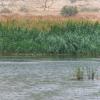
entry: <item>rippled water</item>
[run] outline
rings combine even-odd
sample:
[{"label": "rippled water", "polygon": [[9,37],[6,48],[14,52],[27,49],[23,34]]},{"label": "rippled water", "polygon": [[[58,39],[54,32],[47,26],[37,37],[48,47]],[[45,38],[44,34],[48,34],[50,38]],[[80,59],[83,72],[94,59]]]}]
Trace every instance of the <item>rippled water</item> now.
[{"label": "rippled water", "polygon": [[[46,60],[24,60],[14,60],[8,59],[10,60],[5,59],[7,60],[1,60],[0,63],[0,100],[100,100],[100,79],[99,81],[100,64],[99,60],[70,60]],[[71,79],[73,75],[73,71],[77,66],[86,67],[94,67],[97,69],[98,75],[98,80],[93,80],[95,81],[89,80],[80,81],[72,80]]]}]

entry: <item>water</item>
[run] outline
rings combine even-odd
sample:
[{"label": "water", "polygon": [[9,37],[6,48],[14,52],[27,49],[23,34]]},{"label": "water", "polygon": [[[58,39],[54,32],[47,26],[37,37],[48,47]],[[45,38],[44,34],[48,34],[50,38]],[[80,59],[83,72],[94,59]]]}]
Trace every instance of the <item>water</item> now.
[{"label": "water", "polygon": [[[100,64],[99,59],[81,59],[83,60],[77,59],[72,59],[66,60],[68,59],[60,60],[54,60],[48,59],[49,60],[42,59],[44,60],[24,59],[25,60],[19,59],[15,60],[17,59],[11,60],[13,59],[9,59],[3,60],[5,59],[0,59],[0,100],[100,100],[100,79],[99,81]],[[94,81],[90,80],[76,81],[78,80],[72,80],[73,75],[73,71],[77,66],[86,67],[94,67],[97,69],[98,75],[97,74],[98,80],[96,78]]]}]

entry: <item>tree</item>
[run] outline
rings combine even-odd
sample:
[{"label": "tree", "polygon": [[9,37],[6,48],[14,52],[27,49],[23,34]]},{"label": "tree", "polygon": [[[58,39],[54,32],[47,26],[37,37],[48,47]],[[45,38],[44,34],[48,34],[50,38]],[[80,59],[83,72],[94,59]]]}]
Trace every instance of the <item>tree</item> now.
[{"label": "tree", "polygon": [[41,6],[43,9],[44,10],[48,9],[53,5],[56,0],[39,0],[39,2]]}]

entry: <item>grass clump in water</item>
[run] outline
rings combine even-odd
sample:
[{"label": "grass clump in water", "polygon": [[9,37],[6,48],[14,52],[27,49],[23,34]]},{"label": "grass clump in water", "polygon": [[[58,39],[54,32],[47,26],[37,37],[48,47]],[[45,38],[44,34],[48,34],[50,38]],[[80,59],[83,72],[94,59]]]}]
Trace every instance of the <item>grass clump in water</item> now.
[{"label": "grass clump in water", "polygon": [[97,70],[93,70],[95,69],[89,67],[88,69],[87,67],[87,76],[89,80],[94,80],[95,79],[96,71]]},{"label": "grass clump in water", "polygon": [[84,72],[79,66],[76,71],[76,79],[79,80],[83,80],[84,78]]},{"label": "grass clump in water", "polygon": [[86,69],[79,67],[77,68],[76,68],[75,72],[74,76],[75,74],[75,79],[78,80],[95,80],[96,76],[96,70],[95,69],[90,67],[86,67]]}]

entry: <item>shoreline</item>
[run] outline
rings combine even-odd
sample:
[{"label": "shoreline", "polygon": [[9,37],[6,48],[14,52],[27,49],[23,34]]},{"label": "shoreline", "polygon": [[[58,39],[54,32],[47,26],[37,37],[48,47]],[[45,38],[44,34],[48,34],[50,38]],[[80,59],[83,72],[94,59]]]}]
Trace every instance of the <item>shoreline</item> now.
[{"label": "shoreline", "polygon": [[0,57],[27,57],[25,58],[29,57],[36,58],[41,58],[52,57],[56,57],[60,58],[58,57],[65,58],[89,58],[87,57],[92,58],[99,58],[100,56],[100,54],[94,54],[94,55],[90,53],[91,54],[86,54],[88,53],[84,54],[85,53],[78,54],[40,54],[42,53],[38,54],[29,53],[31,54],[26,53],[28,54],[22,53],[17,54],[19,53],[13,53],[11,54],[0,54]]}]

